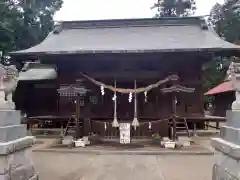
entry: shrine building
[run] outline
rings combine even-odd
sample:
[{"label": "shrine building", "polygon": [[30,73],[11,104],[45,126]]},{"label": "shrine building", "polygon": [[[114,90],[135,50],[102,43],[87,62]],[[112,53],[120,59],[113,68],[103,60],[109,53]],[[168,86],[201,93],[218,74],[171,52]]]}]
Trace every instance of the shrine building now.
[{"label": "shrine building", "polygon": [[[131,138],[142,138],[149,137],[158,132],[162,137],[169,136],[176,137],[181,128],[189,129],[193,128],[191,120],[195,118],[204,119],[202,65],[206,62],[212,60],[214,56],[240,56],[240,47],[225,41],[219,37],[212,29],[208,27],[204,19],[200,17],[184,17],[178,18],[101,20],[87,21],[69,21],[59,22],[43,42],[31,48],[10,53],[12,58],[22,69],[19,78],[19,83],[14,97],[17,109],[26,113],[28,117],[51,120],[54,127],[58,127],[62,122],[64,127],[68,127],[69,119],[73,118],[77,119],[76,123],[80,136],[94,133],[104,137],[112,138],[119,137],[118,124],[126,121],[132,125]],[[204,121],[198,121],[197,128],[204,128]],[[178,127],[181,121],[182,125]]]}]

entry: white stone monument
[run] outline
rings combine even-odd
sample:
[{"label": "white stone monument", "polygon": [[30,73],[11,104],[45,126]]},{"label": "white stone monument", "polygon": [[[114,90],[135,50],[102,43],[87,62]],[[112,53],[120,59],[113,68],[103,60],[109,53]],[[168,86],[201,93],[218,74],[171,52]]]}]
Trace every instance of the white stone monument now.
[{"label": "white stone monument", "polygon": [[119,124],[120,136],[120,143],[123,144],[129,144],[130,142],[130,130],[131,126],[130,123],[121,123]]},{"label": "white stone monument", "polygon": [[20,111],[15,110],[15,106],[12,100],[12,94],[17,86],[17,80],[18,74],[14,66],[5,67],[2,65],[0,65],[0,180],[37,180],[38,176],[35,171],[32,160],[31,151],[31,146],[35,143],[35,138],[31,136],[26,136],[27,132],[25,125],[20,124]]},{"label": "white stone monument", "polygon": [[213,169],[213,180],[240,180],[240,63],[234,61],[233,66],[232,79],[234,88],[236,93],[236,100],[232,104],[232,110],[227,112],[227,120],[226,125],[221,127],[220,132],[220,138],[212,138],[212,145],[215,149],[215,163]]}]

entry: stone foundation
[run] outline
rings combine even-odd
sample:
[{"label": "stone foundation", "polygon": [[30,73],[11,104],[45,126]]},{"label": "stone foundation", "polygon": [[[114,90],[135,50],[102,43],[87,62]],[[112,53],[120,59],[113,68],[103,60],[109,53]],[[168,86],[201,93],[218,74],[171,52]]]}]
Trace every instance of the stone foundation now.
[{"label": "stone foundation", "polygon": [[228,111],[227,114],[227,121],[226,126],[221,127],[220,132],[220,137],[218,138],[213,138],[212,141],[212,145],[215,149],[215,163],[213,169],[213,180],[223,180],[221,179],[228,180],[240,180],[240,111]]},{"label": "stone foundation", "polygon": [[0,113],[0,171],[0,180],[38,180],[38,175],[37,175],[33,165],[31,152],[31,147],[35,142],[35,137],[30,136],[26,136],[27,132],[26,127],[20,124],[20,112],[13,110],[2,110]]}]

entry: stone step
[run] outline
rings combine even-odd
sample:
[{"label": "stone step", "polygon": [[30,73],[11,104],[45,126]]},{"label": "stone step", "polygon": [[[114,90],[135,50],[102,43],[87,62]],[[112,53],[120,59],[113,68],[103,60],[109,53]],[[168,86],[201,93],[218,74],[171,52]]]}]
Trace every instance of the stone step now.
[{"label": "stone step", "polygon": [[233,143],[227,141],[221,138],[212,138],[211,144],[215,150],[219,151],[225,154],[226,154],[231,157],[239,160],[240,158],[240,145],[237,145]]},{"label": "stone step", "polygon": [[0,179],[3,180],[28,180],[33,177],[34,177],[35,173],[35,169],[34,169],[33,165],[23,165],[15,169],[14,169],[10,171],[12,172],[4,174],[0,174]]},{"label": "stone step", "polygon": [[0,129],[0,143],[11,141],[21,138],[25,137],[27,132],[26,127],[25,125],[12,125],[8,126],[1,126]]},{"label": "stone step", "polygon": [[225,140],[235,144],[240,145],[240,128],[237,128],[229,126],[222,126],[220,130],[220,137]]},{"label": "stone step", "polygon": [[25,137],[17,139],[12,141],[1,143],[0,144],[0,156],[8,155],[9,154],[14,153],[25,148],[31,147],[35,142],[36,140],[36,138],[32,136],[25,136]]},{"label": "stone step", "polygon": [[229,176],[229,173],[232,174],[233,177],[239,177],[240,173],[239,175],[240,164],[238,159],[235,159],[225,154],[220,151],[215,151],[214,158],[214,163],[218,171],[217,174],[224,178],[225,174],[228,174]]},{"label": "stone step", "polygon": [[232,126],[236,128],[240,128],[240,111],[227,111],[226,114],[227,119],[226,124],[228,126]]},{"label": "stone step", "polygon": [[[32,149],[31,147],[20,150],[14,153],[9,154],[5,156],[0,156],[0,175],[8,173],[13,170],[17,168],[18,167],[32,163]],[[10,166],[11,164],[11,168]]]},{"label": "stone step", "polygon": [[20,111],[12,110],[0,110],[0,126],[18,125],[20,124],[20,120],[21,116],[20,115]]}]

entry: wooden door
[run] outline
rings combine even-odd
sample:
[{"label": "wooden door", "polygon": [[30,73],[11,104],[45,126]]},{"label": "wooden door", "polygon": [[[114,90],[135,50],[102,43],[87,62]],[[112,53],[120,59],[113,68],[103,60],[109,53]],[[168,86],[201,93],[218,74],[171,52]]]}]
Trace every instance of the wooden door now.
[{"label": "wooden door", "polygon": [[133,119],[134,115],[134,97],[132,97],[132,101],[130,103],[129,100],[129,95],[127,94],[119,94],[117,100],[117,115],[120,121],[125,121]]}]

